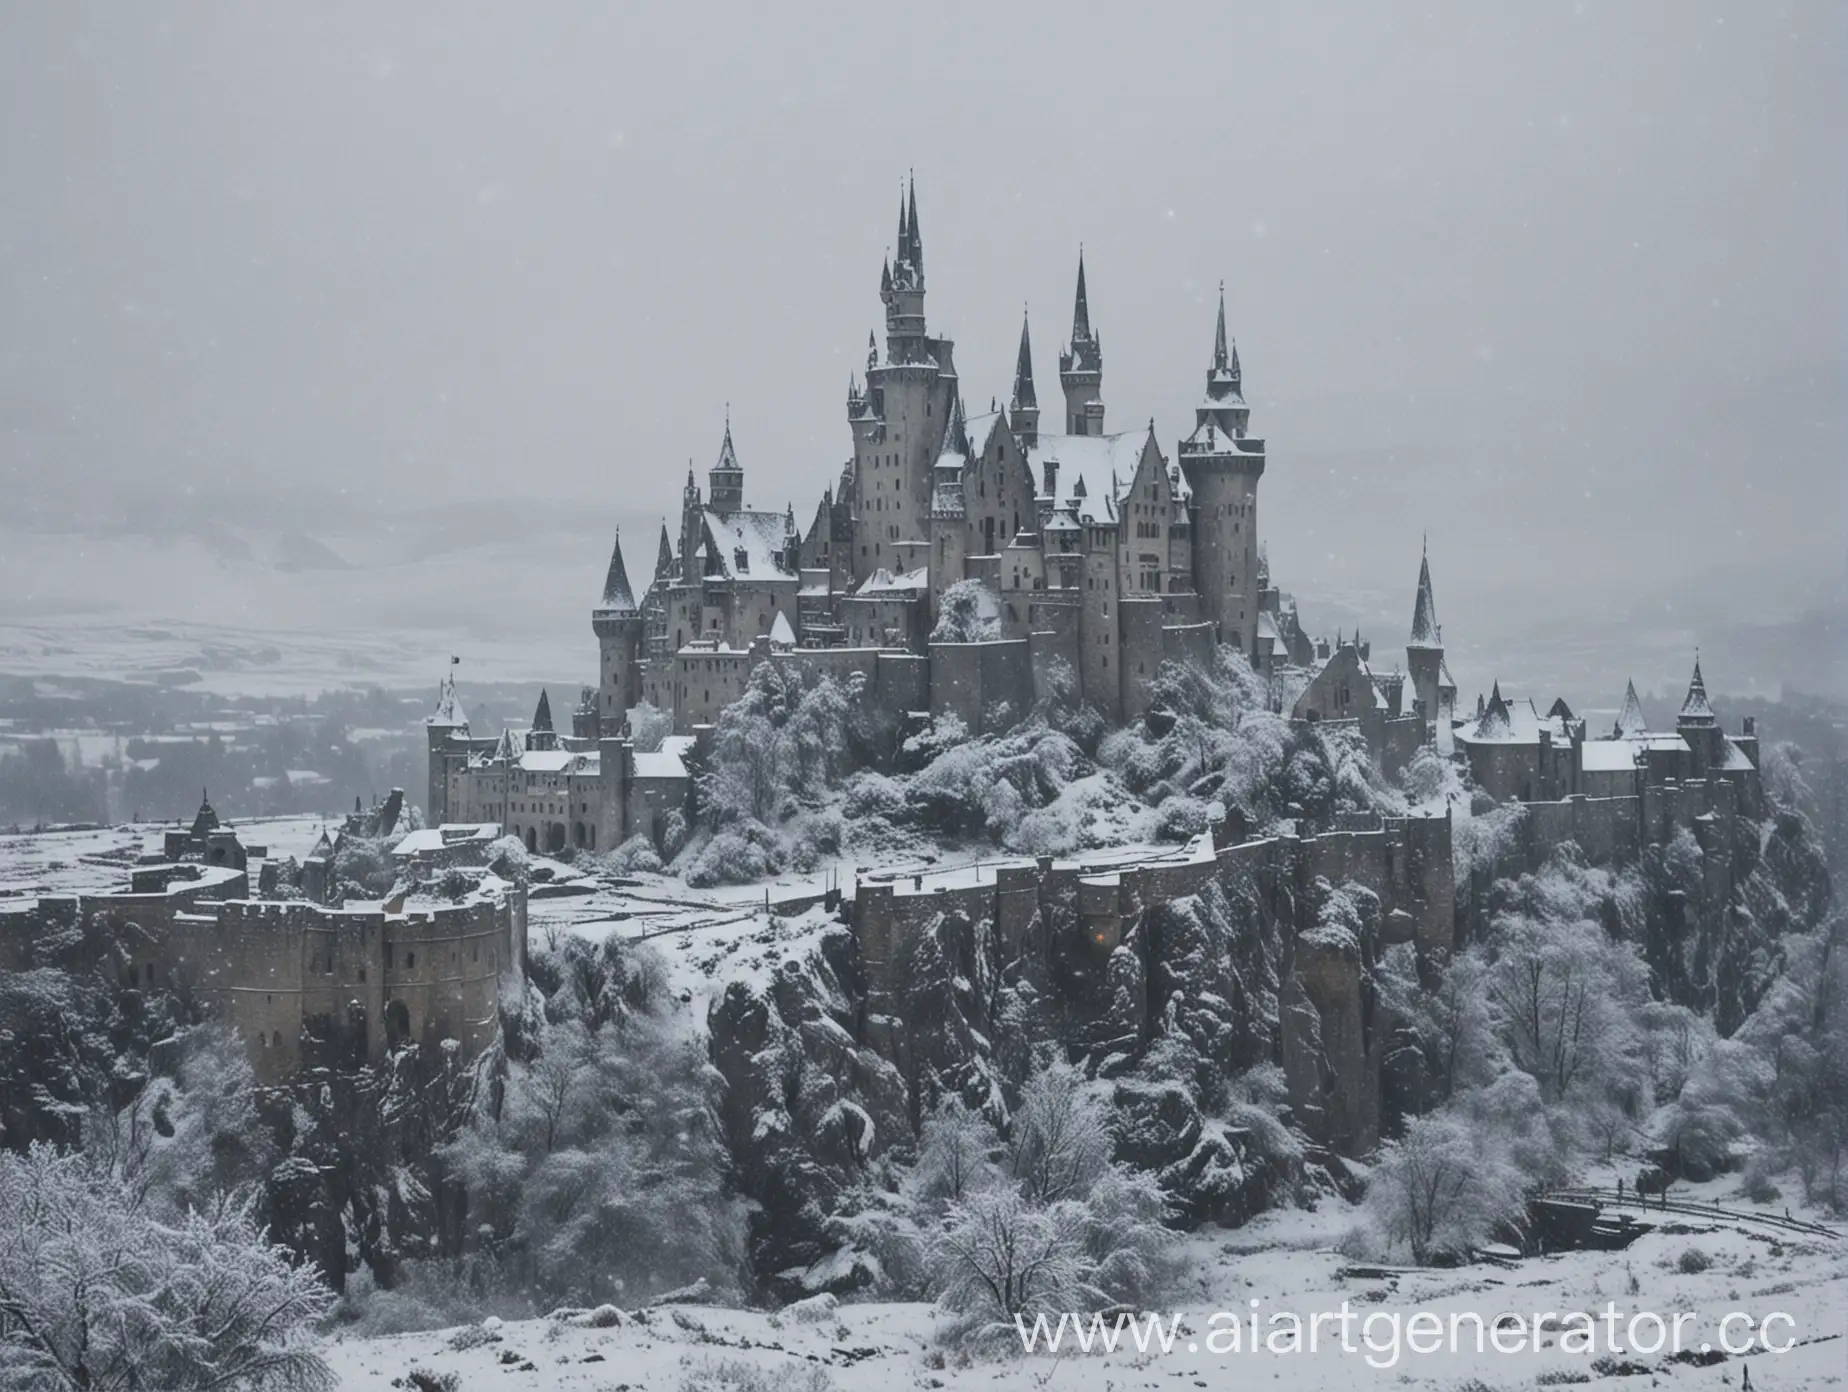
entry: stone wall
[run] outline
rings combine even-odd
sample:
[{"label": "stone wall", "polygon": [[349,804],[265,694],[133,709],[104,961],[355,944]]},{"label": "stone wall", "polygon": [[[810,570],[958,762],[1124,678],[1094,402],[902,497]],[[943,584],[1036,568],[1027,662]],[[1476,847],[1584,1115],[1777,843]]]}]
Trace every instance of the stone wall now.
[{"label": "stone wall", "polygon": [[971,733],[985,733],[1005,715],[1007,723],[1022,718],[1033,704],[1034,681],[1030,639],[967,643],[931,643],[930,648],[930,709],[933,715],[956,714]]},{"label": "stone wall", "polygon": [[1372,1147],[1379,1135],[1382,1032],[1375,1024],[1362,956],[1313,937],[1299,959],[1295,944],[1313,929],[1321,882],[1364,885],[1379,897],[1381,941],[1412,941],[1425,958],[1442,960],[1454,946],[1455,906],[1448,817],[1382,820],[1374,828],[1323,835],[1196,843],[1185,850],[1126,863],[1040,860],[934,875],[870,877],[859,882],[851,913],[868,993],[869,1043],[896,1060],[906,1026],[894,1005],[905,994],[913,949],[951,919],[976,926],[976,940],[994,944],[993,979],[1030,981],[1060,1009],[1067,1049],[1076,1057],[1120,1054],[1149,1039],[1150,1021],[1139,1018],[1140,1038],[1124,1039],[1123,989],[1155,976],[1160,949],[1146,929],[1149,911],[1218,886],[1243,917],[1236,930],[1254,941],[1275,936],[1283,943],[1281,1037],[1263,1044],[1284,1063],[1296,1110],[1310,1136],[1353,1155]]},{"label": "stone wall", "polygon": [[173,984],[239,1029],[260,1082],[276,1082],[303,1066],[353,1067],[381,1057],[387,1045],[404,1039],[428,1045],[453,1037],[471,1058],[498,1036],[499,983],[504,972],[524,973],[526,924],[524,891],[514,887],[503,896],[387,913],[381,906],[331,908],[312,903],[251,901],[242,875],[230,880],[175,885],[158,894],[113,893],[47,898],[0,913],[0,963],[15,971],[33,964],[33,944],[49,933],[80,924],[93,929],[82,970],[115,970],[126,987]]}]

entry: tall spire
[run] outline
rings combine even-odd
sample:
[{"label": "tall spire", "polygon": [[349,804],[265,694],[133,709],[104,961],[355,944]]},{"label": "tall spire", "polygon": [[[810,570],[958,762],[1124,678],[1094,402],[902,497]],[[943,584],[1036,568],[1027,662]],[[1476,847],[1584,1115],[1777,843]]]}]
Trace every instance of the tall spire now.
[{"label": "tall spire", "polygon": [[1428,562],[1428,550],[1422,557],[1411,634],[1408,645],[1412,647],[1442,648],[1441,627],[1436,618],[1434,597]]},{"label": "tall spire", "polygon": [[908,258],[913,264],[917,272],[921,275],[923,271],[923,256],[915,187],[915,173],[910,178],[908,217],[909,246]]},{"label": "tall spire", "polygon": [[896,248],[896,259],[901,262],[906,261],[909,242],[905,194],[905,189],[901,183],[899,204],[898,225]]},{"label": "tall spire", "polygon": [[534,732],[553,732],[554,729],[548,693],[543,687],[534,714],[531,727]]},{"label": "tall spire", "polygon": [[620,531],[618,528],[598,611],[635,612],[636,605],[626,572],[621,548]]},{"label": "tall spire", "polygon": [[1699,655],[1697,650],[1689,689],[1678,717],[1678,723],[1710,725],[1716,723],[1717,718],[1709,702],[1700,665]]},{"label": "tall spire", "polygon": [[1023,319],[1011,406],[1015,409],[1037,407],[1033,373],[1028,316],[1023,310]]},{"label": "tall spire", "polygon": [[1084,257],[1081,245],[1077,275],[1072,332],[1072,342],[1075,349],[1080,340],[1089,341],[1092,336],[1089,318]]},{"label": "tall spire", "polygon": [[654,577],[658,579],[671,573],[675,567],[672,547],[667,527],[664,520],[661,527],[655,573]]},{"label": "tall spire", "polygon": [[1228,353],[1225,308],[1224,285],[1223,279],[1219,286],[1219,294],[1217,320],[1212,365],[1214,371],[1225,371],[1228,366]]}]

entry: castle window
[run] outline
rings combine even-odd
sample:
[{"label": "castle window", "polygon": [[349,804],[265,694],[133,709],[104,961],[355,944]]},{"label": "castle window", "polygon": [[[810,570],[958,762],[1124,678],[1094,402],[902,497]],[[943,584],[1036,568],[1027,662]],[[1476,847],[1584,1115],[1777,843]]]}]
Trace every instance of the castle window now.
[{"label": "castle window", "polygon": [[281,1047],[281,1040],[279,1031],[272,1031],[271,1038],[271,1043],[273,1047]]},{"label": "castle window", "polygon": [[407,951],[406,958],[406,970],[414,969],[415,965],[415,953]]}]

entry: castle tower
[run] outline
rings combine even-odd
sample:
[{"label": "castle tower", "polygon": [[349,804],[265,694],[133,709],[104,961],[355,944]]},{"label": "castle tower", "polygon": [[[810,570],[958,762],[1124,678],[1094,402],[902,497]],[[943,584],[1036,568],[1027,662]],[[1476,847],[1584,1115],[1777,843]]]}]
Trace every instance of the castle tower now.
[{"label": "castle tower", "polygon": [[1692,753],[1692,765],[1689,772],[1691,778],[1705,778],[1720,761],[1725,740],[1717,717],[1709,701],[1697,651],[1689,689],[1681,709],[1677,716],[1676,729]]},{"label": "castle tower", "polygon": [[548,690],[542,688],[524,745],[525,750],[551,750],[557,748],[557,738],[550,707]]},{"label": "castle tower", "polygon": [[1034,384],[1028,318],[1023,311],[1022,331],[1018,350],[1016,372],[1009,412],[1009,427],[1023,451],[1031,449],[1037,441],[1039,411]]},{"label": "castle tower", "polygon": [[1440,624],[1437,619],[1427,551],[1422,556],[1410,635],[1407,644],[1407,670],[1412,689],[1415,710],[1426,723],[1427,735],[1443,741],[1449,734],[1449,712],[1445,708],[1444,650]]},{"label": "castle tower", "polygon": [[1647,731],[1646,721],[1633,680],[1627,681],[1625,698],[1613,728],[1613,738],[1621,739],[1644,735]]},{"label": "castle tower", "polygon": [[[451,760],[449,749],[452,735],[461,735],[465,742],[469,727],[467,717],[457,697],[453,670],[460,660],[452,656],[449,668],[440,684],[438,704],[433,714],[426,719],[427,787],[425,814],[427,825],[437,826],[449,819],[448,795]],[[460,746],[460,756],[466,758],[466,742]]]},{"label": "castle tower", "polygon": [[850,509],[851,533],[847,568],[856,582],[883,568],[899,569],[923,564],[928,541],[936,456],[957,391],[952,341],[928,335],[924,312],[924,256],[914,179],[901,199],[896,251],[882,270],[880,292],[885,311],[887,336],[885,361],[879,361],[876,341],[870,342],[864,394],[848,403],[855,455],[839,496]]},{"label": "castle tower", "polygon": [[[599,644],[599,681],[596,704],[600,733],[615,734],[626,722],[628,709],[640,703],[643,619],[626,574],[618,530],[601,598],[592,611],[592,625]],[[666,546],[665,527],[661,545]]]},{"label": "castle tower", "polygon": [[724,436],[718,460],[709,472],[710,509],[722,513],[743,511],[743,472],[733,444],[727,406]]},{"label": "castle tower", "polygon": [[1193,494],[1191,519],[1194,589],[1201,599],[1203,614],[1216,625],[1219,641],[1254,657],[1261,592],[1256,491],[1266,463],[1264,442],[1247,435],[1249,411],[1242,397],[1236,350],[1228,348],[1222,291],[1205,401],[1196,408],[1196,429],[1179,444],[1179,462]]},{"label": "castle tower", "polygon": [[1060,357],[1060,378],[1066,402],[1066,433],[1077,435],[1103,435],[1105,409],[1101,397],[1102,360],[1100,335],[1090,325],[1084,261],[1081,248],[1078,267],[1071,341]]},{"label": "castle tower", "polygon": [[696,482],[692,465],[690,460],[686,482],[683,489],[681,528],[680,569],[679,579],[685,584],[696,584],[702,579],[698,557],[703,529],[703,506],[700,492]]}]

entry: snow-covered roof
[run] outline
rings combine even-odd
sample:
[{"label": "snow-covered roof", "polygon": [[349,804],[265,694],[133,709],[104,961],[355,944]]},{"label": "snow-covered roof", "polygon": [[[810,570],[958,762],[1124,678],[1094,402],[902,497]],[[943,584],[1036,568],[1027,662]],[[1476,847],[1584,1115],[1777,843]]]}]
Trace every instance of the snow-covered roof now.
[{"label": "snow-covered roof", "polygon": [[467,716],[457,697],[454,676],[454,661],[439,686],[439,698],[437,708],[427,723],[434,726],[465,727],[468,723]]},{"label": "snow-covered roof", "polygon": [[795,636],[785,613],[779,609],[774,618],[769,633],[769,640],[773,647],[794,647],[796,642]]},{"label": "snow-covered roof", "polygon": [[595,612],[617,614],[636,612],[636,604],[626,573],[618,534],[614,546],[601,598]]},{"label": "snow-covered roof", "polygon": [[1696,723],[1710,725],[1716,723],[1717,717],[1709,702],[1699,661],[1697,655],[1688,692],[1678,716],[1678,723]]},{"label": "snow-covered roof", "polygon": [[1724,751],[1718,769],[1722,772],[1739,772],[1750,771],[1756,767],[1742,748],[1730,738],[1724,741]]},{"label": "snow-covered roof", "polygon": [[1427,556],[1422,558],[1411,631],[1408,647],[1442,647],[1441,628],[1436,618],[1434,598]]},{"label": "snow-covered roof", "polygon": [[1636,749],[1629,741],[1620,739],[1586,741],[1581,748],[1580,764],[1582,771],[1589,773],[1632,772],[1636,766]]},{"label": "snow-covered roof", "polygon": [[703,514],[706,535],[709,540],[706,552],[723,576],[737,578],[789,577],[795,575],[786,565],[789,524],[786,513],[750,511],[724,512],[707,511]]},{"label": "snow-covered roof", "polygon": [[520,755],[517,766],[523,771],[552,773],[568,771],[573,767],[573,762],[584,757],[569,750],[546,749],[542,750],[527,750]]},{"label": "snow-covered roof", "polygon": [[[1068,513],[1078,521],[1114,524],[1116,519],[1112,485],[1113,477],[1120,488],[1134,478],[1150,436],[1146,429],[1096,436],[1041,434],[1026,453],[1036,488],[1044,490],[1047,461],[1056,462],[1055,494],[1051,501],[1055,512]],[[1047,501],[1042,490],[1040,501]]]},{"label": "snow-covered roof", "polygon": [[500,838],[501,823],[446,823],[436,827],[424,828],[408,833],[392,850],[393,856],[406,857],[462,845],[488,845]]},{"label": "snow-covered roof", "polygon": [[689,776],[684,760],[696,743],[693,736],[668,736],[662,742],[661,748],[655,752],[634,754],[634,774],[639,779],[683,779]]},{"label": "snow-covered roof", "polygon": [[860,597],[882,596],[905,597],[928,589],[929,576],[928,568],[922,567],[911,571],[895,573],[887,568],[881,567],[873,571],[853,593]]},{"label": "snow-covered roof", "polygon": [[1257,636],[1261,641],[1267,639],[1280,644],[1282,640],[1275,618],[1272,613],[1267,610],[1259,613],[1256,630]]}]

